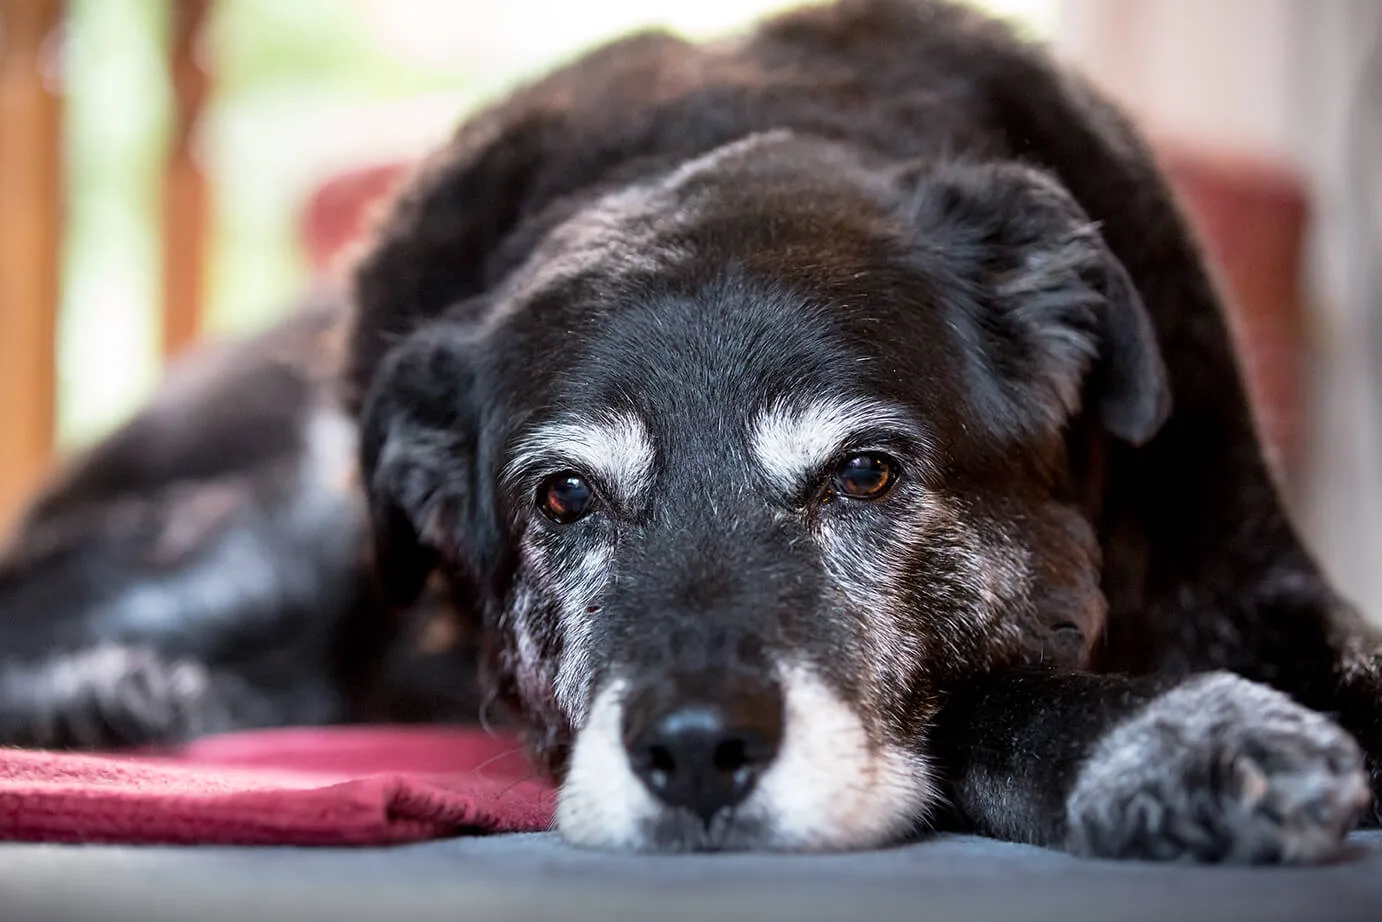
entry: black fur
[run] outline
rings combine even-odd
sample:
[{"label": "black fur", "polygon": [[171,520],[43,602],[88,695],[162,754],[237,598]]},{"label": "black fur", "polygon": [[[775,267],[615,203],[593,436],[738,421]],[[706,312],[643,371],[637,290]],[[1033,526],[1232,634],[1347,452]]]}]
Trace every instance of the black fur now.
[{"label": "black fur", "polygon": [[[633,37],[594,52],[471,119],[405,186],[356,271],[343,399],[360,417],[363,496],[344,488],[307,518],[279,515],[298,495],[305,422],[334,399],[310,372],[315,345],[283,365],[265,339],[212,376],[216,385],[156,404],[40,499],[0,573],[0,638],[11,675],[112,645],[132,656],[205,670],[196,700],[158,713],[237,715],[225,719],[110,716],[126,693],[0,696],[0,728],[12,742],[89,745],[172,736],[237,724],[441,715],[398,690],[407,622],[441,590],[462,619],[457,667],[485,658],[485,685],[529,733],[538,761],[560,778],[575,729],[547,674],[564,653],[560,631],[537,631],[538,664],[523,660],[509,620],[522,567],[519,536],[557,548],[619,522],[619,591],[592,602],[593,681],[609,670],[762,669],[769,650],[803,652],[847,693],[872,666],[817,558],[767,505],[703,502],[751,464],[719,421],[772,397],[846,382],[910,410],[925,438],[886,444],[918,489],[944,499],[991,569],[1016,568],[1022,588],[993,603],[966,581],[967,545],[942,541],[909,550],[903,624],[915,653],[878,706],[890,742],[924,747],[938,765],[957,822],[992,834],[1102,855],[1300,861],[1325,855],[1362,807],[1349,782],[1360,756],[1351,739],[1300,706],[1330,713],[1360,743],[1377,794],[1382,756],[1382,686],[1377,637],[1327,586],[1287,521],[1260,450],[1223,313],[1194,243],[1142,141],[1114,108],[999,25],[943,2],[846,0],[774,19],[747,39],[701,47],[656,34]],[[636,411],[657,422],[659,501],[550,535],[531,507],[535,483],[502,475],[514,441],[530,423],[590,406]],[[177,619],[143,633],[109,616],[121,597],[220,559],[231,538],[258,544],[271,572],[205,611],[180,590]],[[1129,783],[1099,769],[1124,737],[1139,739],[1158,769]],[[882,505],[830,511],[862,546],[898,513]],[[174,520],[205,494],[219,514],[161,559]],[[1214,732],[1186,705],[1191,688],[1213,688]],[[1250,684],[1188,677],[1225,669],[1285,691],[1298,705]],[[802,510],[810,496],[771,500]]]}]

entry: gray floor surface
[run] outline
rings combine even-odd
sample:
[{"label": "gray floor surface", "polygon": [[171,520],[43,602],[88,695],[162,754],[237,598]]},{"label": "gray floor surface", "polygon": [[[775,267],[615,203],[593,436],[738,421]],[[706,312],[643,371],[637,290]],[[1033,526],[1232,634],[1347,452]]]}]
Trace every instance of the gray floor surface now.
[{"label": "gray floor surface", "polygon": [[1204,920],[1362,920],[1382,922],[1382,832],[1355,833],[1346,856],[1327,866],[1299,869],[1222,868],[1086,861],[1046,850],[966,836],[943,836],[880,852],[813,856],[739,855],[639,856],[594,853],[567,848],[549,834],[459,839],[380,849],[72,846],[0,843],[0,920],[128,920],[140,922],[282,919],[303,920],[560,920],[609,919],[692,920],[1004,920],[1171,920],[1177,922]]}]

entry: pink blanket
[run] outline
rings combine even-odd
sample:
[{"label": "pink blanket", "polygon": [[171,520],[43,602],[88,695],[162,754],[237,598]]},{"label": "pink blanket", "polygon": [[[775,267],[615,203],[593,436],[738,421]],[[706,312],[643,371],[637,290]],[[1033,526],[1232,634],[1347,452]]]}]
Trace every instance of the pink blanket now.
[{"label": "pink blanket", "polygon": [[258,731],[208,738],[170,753],[92,755],[0,749],[0,839],[67,842],[302,845],[368,845],[406,842],[462,834],[543,830],[550,824],[555,794],[532,778],[515,741],[468,728],[352,727]]}]

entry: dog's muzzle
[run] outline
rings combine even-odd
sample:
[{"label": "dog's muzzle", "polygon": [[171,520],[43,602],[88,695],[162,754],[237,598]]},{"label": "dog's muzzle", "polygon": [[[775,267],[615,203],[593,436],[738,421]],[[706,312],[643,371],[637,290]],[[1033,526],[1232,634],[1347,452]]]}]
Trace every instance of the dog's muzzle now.
[{"label": "dog's muzzle", "polygon": [[631,770],[653,796],[668,807],[684,809],[700,818],[708,826],[719,813],[733,809],[747,798],[779,753],[783,735],[783,697],[778,684],[748,677],[708,673],[674,675],[632,688],[625,703],[622,740]]}]

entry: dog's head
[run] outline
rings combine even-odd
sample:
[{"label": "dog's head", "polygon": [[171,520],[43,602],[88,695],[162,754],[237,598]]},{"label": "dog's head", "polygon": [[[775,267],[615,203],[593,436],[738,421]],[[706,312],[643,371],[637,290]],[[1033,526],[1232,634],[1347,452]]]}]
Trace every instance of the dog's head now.
[{"label": "dog's head", "polygon": [[876,844],[912,830],[938,795],[926,731],[948,685],[971,672],[1026,658],[1078,664],[1102,625],[1098,543],[1071,490],[1066,434],[1077,421],[1136,443],[1151,437],[1166,413],[1167,387],[1147,319],[1128,278],[1074,202],[1050,176],[1012,163],[883,164],[831,142],[783,132],[751,137],[567,209],[497,284],[410,334],[380,364],[364,414],[364,450],[382,574],[394,596],[407,600],[433,568],[443,569],[459,602],[485,618],[497,686],[526,722],[538,753],[563,784],[557,820],[566,838],[580,843],[637,848],[836,848]]}]

